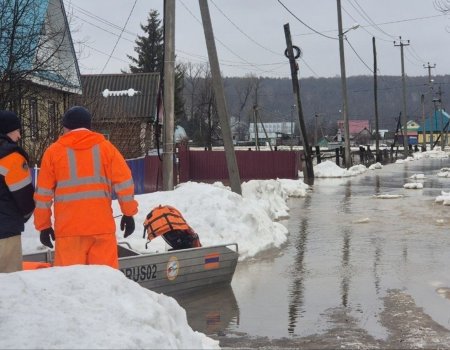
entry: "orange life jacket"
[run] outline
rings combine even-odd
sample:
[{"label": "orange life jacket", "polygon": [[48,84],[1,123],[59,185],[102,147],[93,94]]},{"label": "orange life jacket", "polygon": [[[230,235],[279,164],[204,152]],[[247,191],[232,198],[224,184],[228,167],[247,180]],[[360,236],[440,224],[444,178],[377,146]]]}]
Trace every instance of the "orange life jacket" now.
[{"label": "orange life jacket", "polygon": [[167,205],[163,206],[159,205],[159,206],[155,208],[148,214],[144,223],[145,230],[147,231],[148,239],[151,240],[156,237],[164,234],[170,231],[177,230],[192,230],[183,217],[179,211],[173,207]]}]

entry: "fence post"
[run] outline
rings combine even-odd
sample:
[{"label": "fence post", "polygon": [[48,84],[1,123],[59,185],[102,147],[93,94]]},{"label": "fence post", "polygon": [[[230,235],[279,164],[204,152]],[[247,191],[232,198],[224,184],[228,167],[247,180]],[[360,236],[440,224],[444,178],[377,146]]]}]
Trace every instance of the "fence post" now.
[{"label": "fence post", "polygon": [[320,147],[321,146],[315,146],[316,151],[317,163],[318,164],[322,163],[321,162]]},{"label": "fence post", "polygon": [[336,160],[336,165],[340,166],[340,150],[339,148],[335,148]]}]

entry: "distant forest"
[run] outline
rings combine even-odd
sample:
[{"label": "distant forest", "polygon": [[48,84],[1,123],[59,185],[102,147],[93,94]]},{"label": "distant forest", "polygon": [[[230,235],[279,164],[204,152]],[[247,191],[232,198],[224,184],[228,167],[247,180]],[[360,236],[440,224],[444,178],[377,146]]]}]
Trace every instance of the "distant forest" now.
[{"label": "distant forest", "polygon": [[[258,105],[261,119],[265,122],[272,122],[291,121],[291,111],[294,100],[291,80],[286,78],[256,78],[259,82],[256,94],[254,89],[247,101],[245,110],[242,106],[242,93],[251,78],[243,77],[228,77],[223,79],[228,107],[228,111],[231,116],[238,114],[242,122],[252,122],[253,105]],[[310,78],[300,79],[300,85],[302,106],[308,133],[313,133],[316,115],[318,115],[318,124],[323,135],[335,135],[337,127],[337,120],[342,119],[340,112],[341,108],[341,81],[339,76],[331,78]],[[425,112],[427,116],[431,114],[434,108],[433,98],[438,98],[439,87],[441,87],[443,109],[450,105],[450,92],[448,88],[450,81],[450,75],[434,76],[433,90],[429,89],[428,76],[406,77],[407,120],[414,120],[420,123],[422,119],[421,95],[424,94]],[[396,127],[399,114],[403,110],[402,87],[402,81],[400,76],[378,76],[378,100],[379,128],[393,131]],[[355,76],[347,78],[349,120],[369,120],[375,130],[374,105],[374,85],[372,76]]]}]

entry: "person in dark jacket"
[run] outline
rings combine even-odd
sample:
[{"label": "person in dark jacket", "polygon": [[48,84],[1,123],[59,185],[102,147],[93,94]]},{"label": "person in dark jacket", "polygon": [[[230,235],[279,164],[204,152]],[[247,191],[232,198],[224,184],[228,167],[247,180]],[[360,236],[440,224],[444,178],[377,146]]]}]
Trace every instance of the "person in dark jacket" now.
[{"label": "person in dark jacket", "polygon": [[0,273],[13,272],[22,270],[22,257],[21,234],[24,230],[24,224],[31,216],[35,207],[33,198],[34,190],[28,165],[28,154],[16,143],[21,139],[20,132],[21,126],[19,118],[14,112],[8,111],[0,110]]}]

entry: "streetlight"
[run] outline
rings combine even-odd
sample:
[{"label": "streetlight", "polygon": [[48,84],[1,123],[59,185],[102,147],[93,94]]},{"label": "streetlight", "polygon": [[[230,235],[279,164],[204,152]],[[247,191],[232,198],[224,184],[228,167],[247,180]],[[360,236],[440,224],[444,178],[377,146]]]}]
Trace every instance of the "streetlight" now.
[{"label": "streetlight", "polygon": [[359,24],[355,24],[350,28],[343,32],[342,27],[341,0],[337,0],[338,24],[339,49],[340,53],[341,84],[342,90],[343,103],[342,107],[344,127],[345,149],[345,165],[347,169],[351,167],[351,160],[350,137],[349,129],[348,110],[347,88],[346,83],[345,58],[344,53],[344,43],[343,45],[344,34],[351,30],[359,27]]}]

